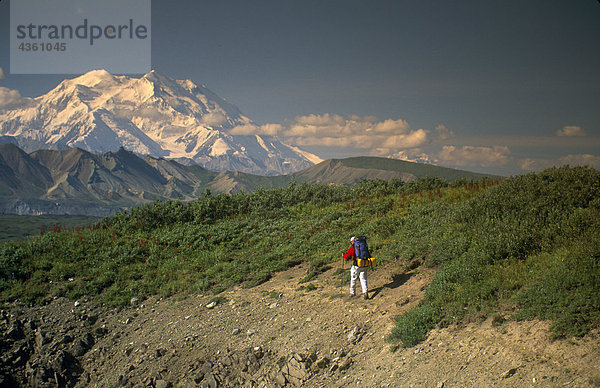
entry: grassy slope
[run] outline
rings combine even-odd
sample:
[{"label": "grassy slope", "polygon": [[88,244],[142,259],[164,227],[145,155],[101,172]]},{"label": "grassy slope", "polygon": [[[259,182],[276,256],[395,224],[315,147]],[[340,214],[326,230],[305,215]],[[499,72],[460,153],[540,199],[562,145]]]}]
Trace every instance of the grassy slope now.
[{"label": "grassy slope", "polygon": [[424,257],[427,265],[439,268],[422,305],[401,317],[391,339],[410,345],[420,342],[433,326],[444,325],[461,318],[494,315],[498,321],[505,318],[526,319],[533,317],[553,319],[555,335],[580,335],[600,325],[600,235],[599,214],[600,204],[600,175],[596,170],[580,168],[562,168],[508,179],[501,182],[448,186],[435,179],[425,179],[410,183],[375,181],[365,181],[353,187],[302,184],[280,189],[261,189],[249,194],[207,196],[191,203],[168,202],[139,207],[104,220],[93,230],[53,233],[32,238],[25,242],[0,245],[0,301],[36,302],[51,294],[71,297],[96,296],[109,304],[126,304],[130,298],[155,294],[170,295],[179,292],[217,292],[234,284],[254,285],[263,282],[276,272],[306,260],[311,264],[308,279],[338,259],[347,246],[347,237],[355,234],[368,235],[371,250],[380,261],[397,260],[407,263],[415,257]]},{"label": "grassy slope", "polygon": [[342,159],[341,162],[348,167],[363,169],[372,169],[398,171],[409,173],[419,178],[435,176],[445,180],[451,182],[461,179],[472,180],[478,180],[486,177],[496,179],[500,177],[487,174],[483,174],[426,164],[410,162],[401,160],[385,158],[369,157],[353,157],[355,158]]},{"label": "grassy slope", "polygon": [[395,236],[401,241],[407,241],[402,251],[404,255],[425,255],[430,265],[438,265],[440,269],[426,292],[426,301],[418,308],[400,318],[393,336],[408,345],[416,344],[424,339],[429,329],[438,324],[447,324],[463,316],[476,316],[485,317],[491,314],[500,321],[507,317],[522,319],[537,317],[554,321],[552,328],[554,336],[581,335],[600,325],[600,177],[596,170],[578,168],[559,168],[509,179],[476,197],[440,211],[437,206],[419,209],[413,220]]}]

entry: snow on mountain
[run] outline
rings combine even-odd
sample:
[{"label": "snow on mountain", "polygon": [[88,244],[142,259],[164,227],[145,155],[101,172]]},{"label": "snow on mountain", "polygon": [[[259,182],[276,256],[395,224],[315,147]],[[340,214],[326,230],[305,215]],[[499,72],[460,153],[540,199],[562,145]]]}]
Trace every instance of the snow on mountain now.
[{"label": "snow on mountain", "polygon": [[28,100],[26,105],[19,108],[0,110],[0,137],[6,136],[14,139],[17,145],[29,152],[44,148],[62,149],[76,147],[95,153],[114,151],[121,147],[139,154],[176,159],[198,164],[206,168],[219,171],[233,170],[266,175],[287,174],[310,166],[321,161],[317,156],[282,142],[277,137],[258,135],[232,135],[227,132],[236,126],[253,124],[251,120],[245,116],[234,106],[205,87],[197,85],[190,80],[174,80],[153,71],[139,78],[112,75],[104,70],[95,70],[73,79],[67,79],[44,95]]}]

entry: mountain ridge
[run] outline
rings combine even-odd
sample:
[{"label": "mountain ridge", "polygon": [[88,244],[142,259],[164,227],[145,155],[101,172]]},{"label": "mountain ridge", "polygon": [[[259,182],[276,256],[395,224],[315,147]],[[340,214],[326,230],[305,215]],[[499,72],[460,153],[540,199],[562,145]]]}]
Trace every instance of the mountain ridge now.
[{"label": "mountain ridge", "polygon": [[[216,193],[250,192],[260,187],[266,188],[283,187],[292,182],[354,185],[364,179],[375,179],[411,181],[424,176],[436,177],[450,181],[461,179],[499,178],[494,176],[432,166],[417,166],[411,162],[399,163],[391,159],[366,157],[328,160],[293,174],[274,176],[255,175],[237,171],[212,171],[196,165],[185,165],[173,160],[148,156],[142,159],[134,153],[123,149],[98,155],[76,148],[64,150],[38,150],[28,154],[17,146],[9,143],[0,145],[0,197],[4,201],[0,213],[33,214],[68,214],[104,216],[123,209],[157,200],[177,200],[188,201],[199,197],[208,189]],[[398,169],[408,167],[430,172],[418,175]],[[358,163],[363,167],[351,167]]]}]

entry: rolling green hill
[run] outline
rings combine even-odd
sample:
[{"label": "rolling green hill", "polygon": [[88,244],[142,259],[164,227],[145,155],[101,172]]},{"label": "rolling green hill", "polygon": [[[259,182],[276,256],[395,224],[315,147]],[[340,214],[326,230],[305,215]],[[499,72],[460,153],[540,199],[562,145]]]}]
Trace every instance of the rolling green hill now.
[{"label": "rolling green hill", "polygon": [[395,159],[371,157],[355,157],[340,160],[344,166],[355,169],[364,169],[390,171],[395,171],[410,174],[417,178],[430,177],[437,177],[445,180],[451,182],[461,179],[472,180],[478,180],[486,177],[494,179],[501,178],[498,176],[490,175],[443,167],[428,164],[411,162]]},{"label": "rolling green hill", "polygon": [[371,157],[351,157],[353,158],[327,160],[309,168],[291,175],[291,179],[311,183],[332,183],[350,185],[357,183],[365,179],[381,179],[385,180],[398,179],[404,181],[409,181],[424,177],[439,178],[448,182],[453,182],[457,180],[478,180],[484,178],[497,179],[501,177],[488,174],[482,174],[425,164],[385,158]]}]

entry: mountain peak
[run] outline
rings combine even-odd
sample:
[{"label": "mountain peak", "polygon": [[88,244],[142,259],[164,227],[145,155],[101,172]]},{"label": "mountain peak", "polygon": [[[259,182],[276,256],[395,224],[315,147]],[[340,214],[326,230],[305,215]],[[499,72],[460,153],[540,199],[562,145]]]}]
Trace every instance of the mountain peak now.
[{"label": "mountain peak", "polygon": [[0,138],[4,135],[17,139],[17,145],[29,152],[44,148],[62,149],[72,147],[78,147],[91,152],[100,153],[114,151],[122,147],[137,154],[191,160],[205,168],[221,171],[226,170],[236,170],[255,174],[274,175],[290,173],[313,165],[319,158],[298,148],[286,144],[274,137],[259,135],[253,136],[231,135],[228,130],[237,126],[252,124],[252,120],[242,114],[239,109],[203,86],[199,86],[191,80],[175,80],[153,70],[141,77],[115,76],[105,70],[99,69],[62,82],[48,93],[34,100],[35,107],[29,110],[21,109],[12,110],[10,114],[0,112]]},{"label": "mountain peak", "polygon": [[93,70],[71,80],[71,83],[91,87],[95,86],[102,82],[111,83],[115,81],[114,76],[107,71],[103,69],[99,69],[97,70]]},{"label": "mountain peak", "polygon": [[173,82],[171,79],[163,75],[155,70],[151,70],[151,71],[141,77],[141,78],[146,79],[150,81],[157,82]]}]

